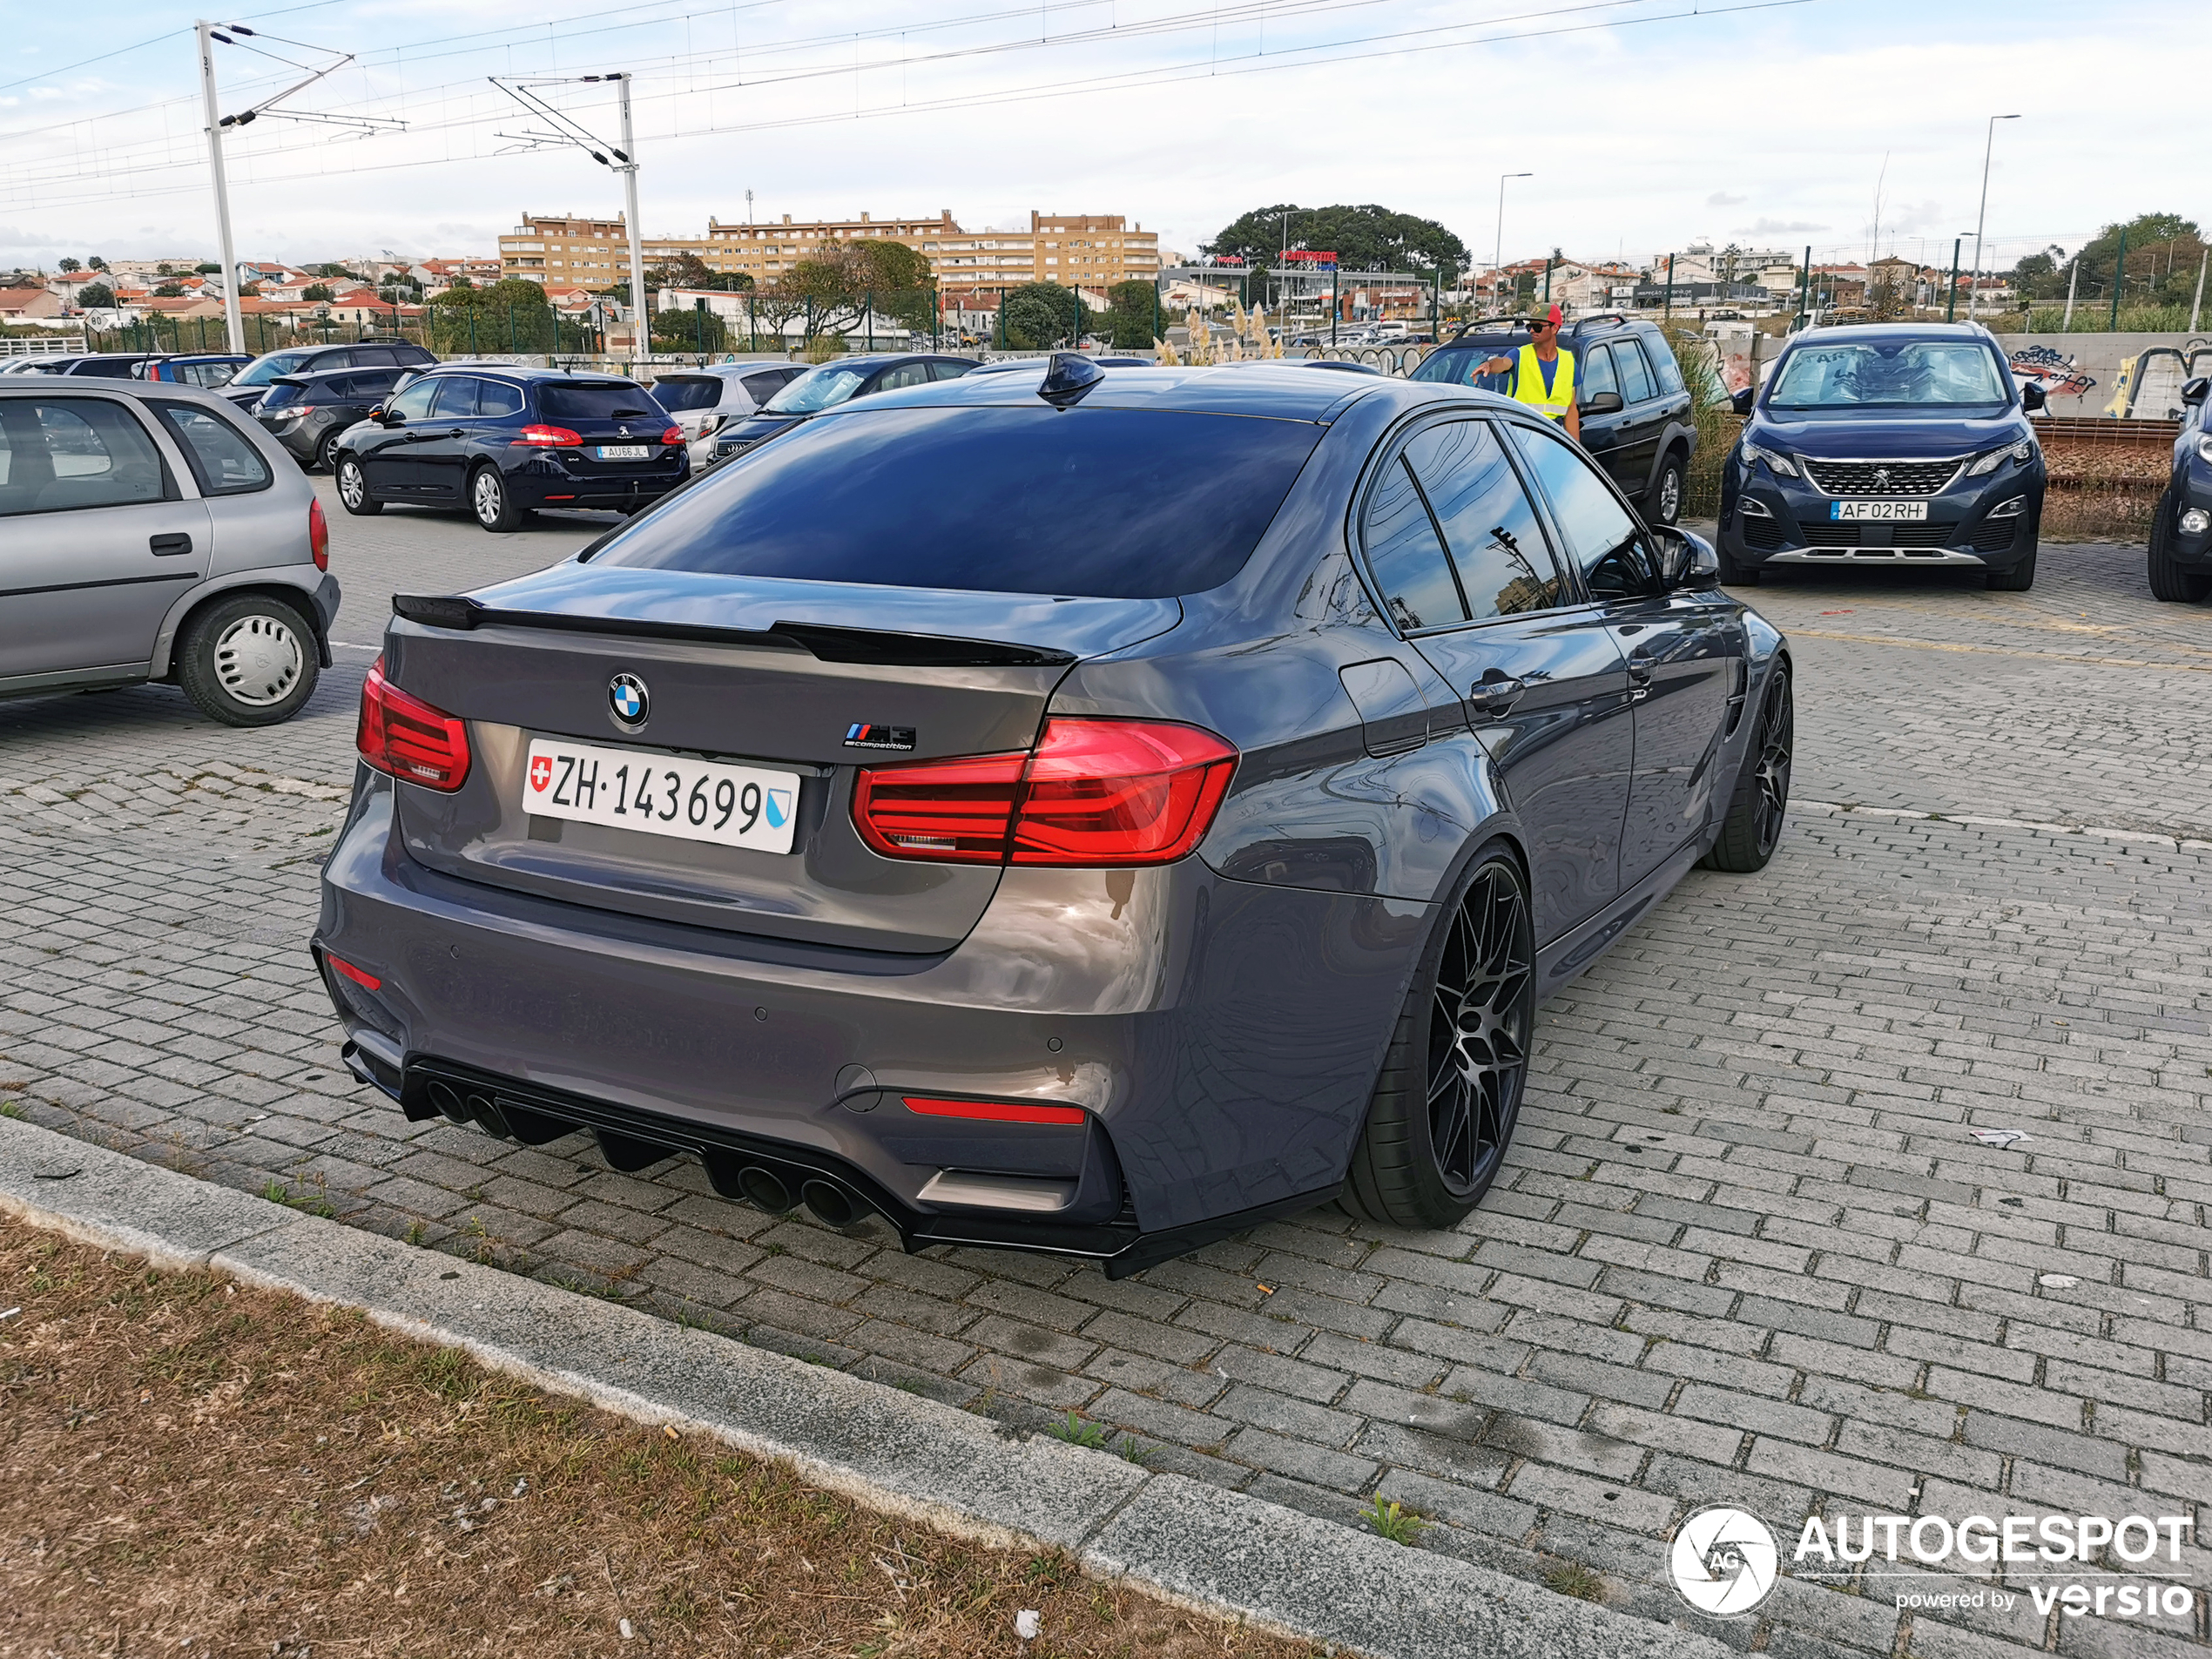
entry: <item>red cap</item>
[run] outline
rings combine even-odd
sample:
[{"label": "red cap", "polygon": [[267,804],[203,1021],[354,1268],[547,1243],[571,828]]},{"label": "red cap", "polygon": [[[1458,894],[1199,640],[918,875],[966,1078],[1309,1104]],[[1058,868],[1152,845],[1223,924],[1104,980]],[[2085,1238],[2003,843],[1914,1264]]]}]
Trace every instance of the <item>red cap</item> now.
[{"label": "red cap", "polygon": [[1554,304],[1549,307],[1545,319],[1555,327],[1561,323],[1563,315],[1561,306]]}]

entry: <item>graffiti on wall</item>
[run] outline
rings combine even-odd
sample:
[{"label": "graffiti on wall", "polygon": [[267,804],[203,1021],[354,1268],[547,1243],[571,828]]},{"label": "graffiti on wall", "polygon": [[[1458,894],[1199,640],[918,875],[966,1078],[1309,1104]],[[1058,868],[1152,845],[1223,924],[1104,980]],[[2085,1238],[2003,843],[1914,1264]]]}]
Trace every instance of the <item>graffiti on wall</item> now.
[{"label": "graffiti on wall", "polygon": [[2074,357],[2047,346],[2037,345],[2015,348],[2008,360],[2016,381],[2024,385],[2031,382],[2041,386],[2048,398],[2084,395],[2098,384],[2095,378],[2080,370]]}]

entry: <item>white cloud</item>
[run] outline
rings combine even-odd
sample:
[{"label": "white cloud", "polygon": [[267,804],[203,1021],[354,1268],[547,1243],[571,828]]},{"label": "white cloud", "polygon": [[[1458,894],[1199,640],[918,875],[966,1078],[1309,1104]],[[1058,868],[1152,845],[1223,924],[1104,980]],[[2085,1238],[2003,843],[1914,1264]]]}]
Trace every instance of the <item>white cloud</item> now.
[{"label": "white cloud", "polygon": [[1762,216],[1753,225],[1743,228],[1743,233],[1753,234],[1792,233],[1813,233],[1827,231],[1830,227],[1825,224],[1798,220],[1782,220]]},{"label": "white cloud", "polygon": [[1710,207],[1724,207],[1740,206],[1750,199],[1746,196],[1729,193],[1723,191],[1713,192],[1706,198],[1706,206]]}]

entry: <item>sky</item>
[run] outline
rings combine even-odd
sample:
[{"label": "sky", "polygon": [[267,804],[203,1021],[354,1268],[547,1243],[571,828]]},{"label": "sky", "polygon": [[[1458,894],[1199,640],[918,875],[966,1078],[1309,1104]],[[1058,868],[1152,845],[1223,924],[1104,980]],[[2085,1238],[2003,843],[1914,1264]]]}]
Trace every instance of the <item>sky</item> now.
[{"label": "sky", "polygon": [[[573,78],[617,69],[633,73],[643,224],[648,235],[702,233],[709,219],[773,219],[952,213],[968,228],[1026,223],[1028,212],[1123,213],[1187,256],[1244,210],[1273,203],[1375,202],[1444,222],[1483,263],[1499,245],[1500,175],[1528,172],[1505,184],[1502,254],[1643,260],[1696,241],[1803,250],[1825,263],[1895,252],[1940,264],[1976,223],[1988,117],[1999,115],[1986,210],[1991,267],[2051,244],[2071,250],[2106,223],[2157,209],[2212,222],[2199,99],[2160,92],[2150,66],[2212,45],[2212,11],[2197,0],[1928,6],[1891,0],[1036,0],[1024,8],[996,0],[638,0],[610,10],[543,0],[530,24],[489,0],[327,0],[226,17],[258,32],[214,47],[222,113],[253,109],[327,64],[341,66],[226,139],[238,256],[300,261],[374,254],[489,254],[524,212],[614,214],[622,181],[580,149],[533,140],[549,128],[489,79],[523,78],[599,138],[617,137],[614,89]],[[214,219],[191,11],[153,0],[111,0],[91,30],[71,8],[17,2],[0,51],[0,263],[51,266],[61,258],[213,256]],[[380,125],[280,119],[283,110]]]}]

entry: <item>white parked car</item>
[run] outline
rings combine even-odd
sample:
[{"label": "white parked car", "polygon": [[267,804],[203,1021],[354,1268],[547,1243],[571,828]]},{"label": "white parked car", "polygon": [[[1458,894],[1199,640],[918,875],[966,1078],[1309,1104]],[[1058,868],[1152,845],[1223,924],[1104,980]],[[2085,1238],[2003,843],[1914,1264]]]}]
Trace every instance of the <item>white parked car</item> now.
[{"label": "white parked car", "polygon": [[787,383],[806,371],[810,365],[756,361],[709,366],[660,374],[651,388],[652,395],[685,434],[694,473],[713,462],[713,436],[722,428],[754,413]]}]

